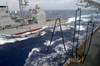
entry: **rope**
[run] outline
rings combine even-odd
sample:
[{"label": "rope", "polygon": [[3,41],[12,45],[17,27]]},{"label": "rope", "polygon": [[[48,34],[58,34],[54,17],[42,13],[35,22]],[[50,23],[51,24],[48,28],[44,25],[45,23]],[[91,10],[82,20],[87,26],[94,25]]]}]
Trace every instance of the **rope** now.
[{"label": "rope", "polygon": [[49,46],[45,52],[41,51],[41,49],[39,48],[37,43],[36,42],[34,38],[33,39],[33,40],[40,52],[45,54],[46,53],[47,53],[50,48],[52,40],[54,35],[56,24],[57,20],[56,19],[55,24],[52,35]]},{"label": "rope", "polygon": [[[80,25],[81,15],[81,8],[78,8],[76,11],[75,15],[75,19],[74,32],[73,39],[72,52],[72,58],[73,56],[73,52],[75,39],[76,27],[77,15],[77,11],[79,11],[80,9],[80,18],[79,23],[78,36],[79,39],[79,33]],[[78,46],[78,38],[77,41],[77,46],[76,49]],[[76,54],[77,54],[77,48],[76,50]],[[78,55],[76,55],[76,56],[77,56]]]},{"label": "rope", "polygon": [[51,44],[54,34],[57,21],[58,20],[59,20],[61,33],[63,43],[64,47],[65,50],[68,55],[72,55],[73,54],[69,54],[67,51],[66,46],[65,48],[65,43],[62,30],[60,18],[57,18],[55,22],[55,24],[52,35],[49,46],[45,52],[41,51],[41,49],[39,49],[38,45],[33,38],[35,44],[36,44],[37,47],[40,51],[40,52],[45,54],[46,53],[49,51]]},{"label": "rope", "polygon": [[[64,9],[66,9],[67,10],[71,8],[69,7],[71,7],[76,4],[73,4],[68,7]],[[56,15],[61,13],[63,11],[59,11],[61,12],[56,13]],[[71,12],[70,11],[70,13],[71,13]]]},{"label": "rope", "polygon": [[93,23],[92,31],[90,40],[89,44],[88,49],[85,55],[85,59],[86,59],[88,52],[89,52],[92,40],[94,27],[95,24]]},{"label": "rope", "polygon": [[[72,4],[73,3],[76,1],[74,0],[71,4],[71,5],[70,4],[70,3],[67,5],[61,9],[59,10],[67,10],[71,8],[71,7],[75,5],[76,4]],[[55,14],[51,14],[53,15],[56,15],[62,13],[60,12],[64,12],[62,11],[59,12]],[[66,8],[65,9],[66,6],[68,7]]]},{"label": "rope", "polygon": [[[86,39],[87,41],[87,36],[88,32],[89,22],[88,22],[86,34]],[[86,43],[85,41],[84,50],[85,52]]]},{"label": "rope", "polygon": [[80,14],[79,23],[78,34],[77,41],[76,52],[76,59],[77,57],[77,50],[79,37],[80,30],[80,26],[81,16],[81,8],[80,10]]},{"label": "rope", "polygon": [[59,18],[60,26],[61,34],[64,47],[65,50],[67,54],[71,55],[73,54],[69,54],[67,51],[66,46],[65,48],[65,43],[62,30],[61,23],[60,19]]}]

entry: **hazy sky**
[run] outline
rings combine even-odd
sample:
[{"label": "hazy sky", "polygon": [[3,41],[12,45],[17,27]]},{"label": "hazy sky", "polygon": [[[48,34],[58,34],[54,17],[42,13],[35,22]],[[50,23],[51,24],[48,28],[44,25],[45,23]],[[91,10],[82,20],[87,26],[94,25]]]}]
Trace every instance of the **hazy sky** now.
[{"label": "hazy sky", "polygon": [[[45,10],[59,10],[63,9],[61,10],[68,9],[77,9],[77,6],[75,5],[77,1],[78,0],[28,0],[29,2],[29,6],[26,7],[26,9],[31,8],[35,9],[34,8],[37,3],[40,7],[41,8]],[[20,0],[7,0],[7,3],[9,7],[9,10],[19,10],[19,2],[18,1]],[[0,5],[5,5],[6,4],[6,0],[0,0]]]}]

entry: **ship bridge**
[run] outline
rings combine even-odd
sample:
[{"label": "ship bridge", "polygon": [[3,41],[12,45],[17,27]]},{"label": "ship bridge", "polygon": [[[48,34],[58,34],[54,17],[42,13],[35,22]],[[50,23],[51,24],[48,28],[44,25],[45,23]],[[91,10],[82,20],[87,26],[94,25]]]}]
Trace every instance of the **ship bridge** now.
[{"label": "ship bridge", "polygon": [[29,14],[31,19],[36,19],[34,20],[38,23],[41,23],[46,22],[46,12],[45,14],[44,10],[40,9],[40,6],[39,8],[37,4],[35,7],[35,9],[30,9],[30,10]]}]

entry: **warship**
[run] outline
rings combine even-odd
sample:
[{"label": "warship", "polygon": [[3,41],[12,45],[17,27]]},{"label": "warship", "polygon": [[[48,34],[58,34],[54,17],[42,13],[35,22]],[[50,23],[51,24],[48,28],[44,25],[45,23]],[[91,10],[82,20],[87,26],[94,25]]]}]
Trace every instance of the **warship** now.
[{"label": "warship", "polygon": [[[15,15],[13,15],[11,11],[8,10],[8,6],[7,5],[5,6],[0,6],[0,33],[2,34],[15,35],[19,35],[23,34],[27,32],[30,32],[39,30],[45,26],[53,26],[55,22],[54,20],[57,18],[46,18],[46,14],[44,10],[42,9],[40,9],[40,6],[39,8],[37,4],[35,7],[35,9],[29,9],[29,14],[26,16],[23,15],[23,12],[25,11],[23,11],[26,6],[28,5],[28,1],[26,0],[24,0],[24,4],[22,0],[19,0],[19,4],[21,17],[19,15],[18,17],[17,11],[15,11]],[[62,18],[62,22],[66,22],[67,20],[65,17],[63,20]]]},{"label": "warship", "polygon": [[[22,4],[21,0],[19,0],[20,9],[21,15],[21,17],[18,16],[16,11],[15,10],[15,15],[11,15],[13,14],[9,11],[8,10],[8,6],[0,6],[0,33],[2,34],[19,35],[23,34],[23,33],[35,31],[40,29],[44,26],[51,26],[49,25],[53,26],[55,22],[56,19],[52,20],[53,19],[47,20],[46,19],[46,15],[44,11],[45,10],[40,9],[40,6],[39,8],[37,4],[35,8],[36,9],[30,9],[29,11],[29,15],[24,17],[22,13],[23,11],[22,12],[23,8],[22,5],[26,6],[28,2],[26,1],[25,0],[25,4]],[[86,39],[78,46],[75,47],[74,45],[75,33],[77,18],[77,12],[80,11],[80,19],[78,20],[80,24],[81,18],[81,8],[79,8],[76,10],[75,21],[74,32],[73,41],[72,52],[71,54],[67,53],[72,57],[68,59],[67,60],[63,66],[100,66],[100,24],[95,30],[94,27],[93,15],[91,15],[91,19],[88,23],[87,28],[88,29],[90,23],[92,23],[93,24],[92,31],[88,36],[86,35]],[[98,14],[100,9],[100,1],[96,0],[77,0],[80,2],[75,5],[80,6],[87,8],[88,7],[92,8],[90,7],[92,7],[97,10],[92,10]],[[61,19],[63,23],[64,22],[68,22],[67,21],[66,17],[65,19]],[[76,48],[76,52],[74,54],[73,48]],[[64,43],[64,41],[63,36],[62,34],[62,39]],[[76,37],[78,38],[77,42],[78,44],[79,39],[80,38]],[[78,30],[78,35],[79,33],[79,28]],[[65,51],[66,50],[65,48],[65,44],[64,47]],[[88,31],[86,31],[86,34],[87,34]],[[49,50],[48,48],[47,52]],[[8,48],[8,45],[7,46]]]}]

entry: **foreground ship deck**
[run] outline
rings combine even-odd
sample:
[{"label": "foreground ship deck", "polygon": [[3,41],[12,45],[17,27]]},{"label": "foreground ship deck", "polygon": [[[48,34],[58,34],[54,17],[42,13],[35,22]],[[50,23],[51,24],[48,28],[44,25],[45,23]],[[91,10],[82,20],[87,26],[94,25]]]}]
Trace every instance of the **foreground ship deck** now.
[{"label": "foreground ship deck", "polygon": [[[84,62],[82,63],[71,63],[68,65],[66,64],[66,62],[64,66],[96,66],[100,66],[100,25],[96,31],[95,29],[92,39],[92,43],[88,54]],[[81,51],[82,51],[84,47],[84,41],[79,48],[80,50]],[[89,38],[86,43],[86,51],[88,46],[89,40],[90,38]]]}]

